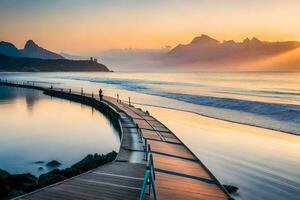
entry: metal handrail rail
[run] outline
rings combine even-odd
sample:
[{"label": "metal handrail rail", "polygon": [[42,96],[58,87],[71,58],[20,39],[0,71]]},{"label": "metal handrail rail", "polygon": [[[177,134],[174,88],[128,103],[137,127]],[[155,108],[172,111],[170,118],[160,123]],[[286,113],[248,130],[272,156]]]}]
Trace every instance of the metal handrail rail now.
[{"label": "metal handrail rail", "polygon": [[156,179],[155,171],[153,157],[152,153],[150,153],[150,157],[148,165],[148,168],[151,170],[154,180]]},{"label": "metal handrail rail", "polygon": [[145,174],[143,184],[142,189],[140,193],[139,200],[143,200],[143,198],[146,188],[146,187],[149,183],[149,191],[150,189],[151,188],[152,188],[154,196],[154,200],[157,200],[157,193],[155,187],[155,183],[150,171],[150,170],[147,169]]},{"label": "metal handrail rail", "polygon": [[[146,186],[149,185],[149,196],[152,188],[154,200],[157,200],[157,194],[155,186],[155,180],[156,178],[154,166],[153,157],[152,153],[150,151],[149,156],[149,161],[147,165],[147,169],[146,170],[142,187],[140,194],[139,200],[142,200],[146,189]],[[147,146],[150,147],[150,146],[151,145]]]}]

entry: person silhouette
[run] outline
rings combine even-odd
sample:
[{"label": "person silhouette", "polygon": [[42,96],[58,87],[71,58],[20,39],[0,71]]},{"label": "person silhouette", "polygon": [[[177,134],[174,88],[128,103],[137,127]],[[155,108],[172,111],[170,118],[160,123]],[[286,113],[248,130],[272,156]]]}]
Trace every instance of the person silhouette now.
[{"label": "person silhouette", "polygon": [[99,90],[99,96],[101,102],[103,97],[102,91],[101,87]]}]

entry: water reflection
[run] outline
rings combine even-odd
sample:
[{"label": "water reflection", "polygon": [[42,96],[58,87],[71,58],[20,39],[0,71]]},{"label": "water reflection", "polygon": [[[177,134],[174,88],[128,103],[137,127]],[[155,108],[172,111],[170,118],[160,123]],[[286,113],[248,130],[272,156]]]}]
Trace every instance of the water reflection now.
[{"label": "water reflection", "polygon": [[[36,161],[43,161],[58,160],[63,164],[61,168],[67,167],[80,160],[88,154],[93,153],[107,153],[113,150],[118,151],[120,142],[119,134],[115,127],[111,124],[110,120],[101,113],[87,106],[65,100],[54,98],[44,95],[39,91],[28,89],[6,87],[0,86],[0,148],[0,168],[8,171],[12,173],[19,173],[30,172],[36,175],[48,171],[44,164],[35,164]],[[43,167],[43,171],[38,170],[39,167]]]}]

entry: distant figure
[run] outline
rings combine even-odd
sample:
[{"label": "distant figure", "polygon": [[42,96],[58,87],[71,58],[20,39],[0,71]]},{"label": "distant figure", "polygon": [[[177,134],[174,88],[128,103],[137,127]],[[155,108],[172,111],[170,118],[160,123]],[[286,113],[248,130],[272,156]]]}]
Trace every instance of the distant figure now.
[{"label": "distant figure", "polygon": [[102,101],[103,96],[102,91],[102,89],[100,87],[99,94],[100,101]]},{"label": "distant figure", "polygon": [[53,90],[53,86],[51,85],[50,89]]},{"label": "distant figure", "polygon": [[119,102],[119,94],[117,94],[117,102]]},{"label": "distant figure", "polygon": [[71,87],[69,90],[69,93],[71,93]]}]

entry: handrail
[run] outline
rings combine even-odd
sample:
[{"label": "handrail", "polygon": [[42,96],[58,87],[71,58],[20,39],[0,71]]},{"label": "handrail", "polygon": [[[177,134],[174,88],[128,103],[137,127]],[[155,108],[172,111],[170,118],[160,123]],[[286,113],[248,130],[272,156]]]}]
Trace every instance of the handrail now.
[{"label": "handrail", "polygon": [[150,153],[150,157],[148,165],[148,168],[151,170],[154,180],[156,179],[155,171],[153,157],[152,153]]},{"label": "handrail", "polygon": [[[155,186],[155,180],[156,178],[154,166],[153,157],[152,153],[150,151],[149,161],[147,165],[147,169],[146,170],[142,187],[140,194],[139,200],[142,200],[146,189],[146,186],[149,185],[149,196],[150,194],[151,188],[152,188],[154,200],[157,200],[157,194]],[[150,147],[150,145],[147,146]]]},{"label": "handrail", "polygon": [[140,193],[139,200],[143,200],[143,198],[146,188],[146,187],[149,182],[149,187],[151,187],[153,191],[154,195],[154,200],[157,200],[157,195],[155,187],[155,183],[151,174],[150,170],[146,170],[146,172],[144,178],[142,189]]}]

